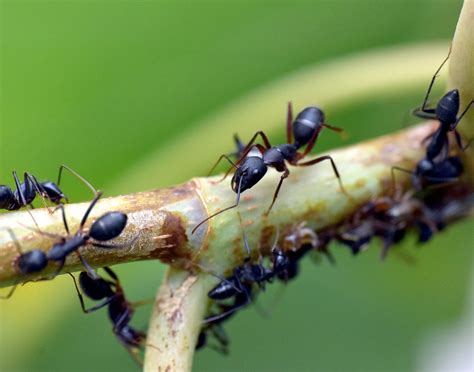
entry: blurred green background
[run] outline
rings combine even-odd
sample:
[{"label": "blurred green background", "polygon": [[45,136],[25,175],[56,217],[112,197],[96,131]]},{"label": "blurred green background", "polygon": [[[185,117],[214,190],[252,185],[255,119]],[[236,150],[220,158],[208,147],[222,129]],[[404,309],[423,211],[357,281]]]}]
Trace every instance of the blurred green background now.
[{"label": "blurred green background", "polygon": [[[362,52],[396,45],[451,39],[462,1],[404,1],[400,0],[187,2],[183,1],[4,1],[0,2],[1,87],[0,96],[0,181],[12,185],[11,170],[29,170],[41,179],[55,178],[59,164],[65,163],[77,170],[97,187],[113,194],[170,185],[207,172],[208,167],[195,169],[161,161],[154,153],[166,145],[186,137],[209,117],[244,96],[299,69]],[[393,256],[381,265],[376,246],[355,259],[340,247],[333,247],[338,266],[305,262],[300,280],[290,284],[269,319],[264,319],[252,308],[241,313],[226,328],[231,338],[231,354],[225,358],[208,349],[196,354],[195,371],[230,370],[406,371],[419,369],[420,347],[438,327],[453,327],[462,315],[467,302],[473,262],[472,247],[473,221],[465,221],[443,232],[434,242],[418,248],[408,240],[402,249],[418,258],[416,266],[410,266]],[[113,336],[105,312],[83,316],[69,278],[63,277],[49,282],[21,287],[12,299],[0,303],[0,368],[4,371],[101,371],[136,370],[135,365]],[[330,121],[347,129],[351,136],[346,144],[401,128],[407,121],[406,111],[420,103],[426,84],[413,88],[331,108]],[[160,282],[164,267],[155,261],[122,265],[116,268],[132,301],[152,297]],[[196,142],[186,153],[191,158],[202,155],[201,148],[216,148],[206,160],[209,164],[230,145],[232,132],[211,144]],[[66,179],[63,186],[75,202],[91,197],[74,179]],[[283,139],[284,105],[276,101],[273,109],[281,113],[281,121],[273,124],[270,135],[275,142]],[[152,158],[155,167],[124,183],[131,168]],[[340,138],[329,135],[317,145],[323,150],[340,145]],[[145,329],[150,308],[138,309],[136,326]],[[271,304],[275,288],[260,298],[263,306]],[[427,69],[430,75],[441,61],[435,61]],[[260,118],[247,125],[258,130]]]}]

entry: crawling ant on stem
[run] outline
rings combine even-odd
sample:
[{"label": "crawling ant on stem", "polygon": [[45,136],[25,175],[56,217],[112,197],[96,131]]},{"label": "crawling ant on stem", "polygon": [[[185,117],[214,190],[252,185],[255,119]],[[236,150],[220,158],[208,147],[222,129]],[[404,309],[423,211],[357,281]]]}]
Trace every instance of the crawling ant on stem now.
[{"label": "crawling ant on stem", "polygon": [[[210,174],[224,158],[233,166],[224,176],[222,181],[234,167],[235,171],[231,181],[232,190],[237,194],[235,203],[231,206],[216,212],[199,223],[193,228],[192,233],[208,220],[239,205],[241,193],[253,187],[265,176],[269,166],[282,174],[273,196],[272,202],[264,215],[268,215],[274,205],[283,182],[290,174],[287,164],[294,166],[311,166],[326,160],[330,161],[342,192],[347,194],[344,188],[334,160],[328,155],[318,157],[309,161],[301,162],[311,151],[315,145],[321,130],[325,128],[341,133],[343,129],[324,123],[325,116],[322,110],[316,107],[308,107],[302,110],[293,121],[291,101],[288,105],[286,130],[287,138],[287,143],[280,145],[272,146],[266,134],[262,131],[257,131],[241,152],[239,159],[235,163],[225,154],[221,155],[211,170]],[[264,145],[254,143],[260,135]],[[260,154],[249,153],[254,147]],[[303,146],[307,146],[303,152],[299,151]]]},{"label": "crawling ant on stem", "polygon": [[252,287],[255,282],[262,290],[266,282],[270,282],[274,276],[273,271],[264,267],[261,262],[257,264],[251,264],[251,252],[245,232],[242,226],[241,217],[239,213],[239,217],[245,249],[247,254],[242,265],[238,266],[234,268],[231,276],[224,278],[218,277],[221,281],[212,289],[208,293],[208,297],[213,300],[225,300],[234,298],[234,303],[231,305],[223,305],[220,307],[224,309],[221,313],[206,318],[204,322],[210,322],[214,323],[221,319],[226,318],[238,310],[251,303],[252,297]]},{"label": "crawling ant on stem", "polygon": [[427,108],[428,99],[438,73],[449,58],[451,52],[450,48],[448,55],[439,67],[433,76],[426,93],[425,98],[421,107],[412,111],[414,115],[420,118],[439,120],[440,124],[436,131],[423,140],[423,142],[431,139],[427,147],[426,159],[431,162],[443,152],[445,153],[444,158],[449,150],[449,145],[448,132],[454,132],[457,143],[460,149],[464,151],[469,144],[465,146],[462,145],[462,140],[460,135],[456,128],[458,124],[473,104],[474,100],[471,100],[462,113],[458,116],[460,105],[459,91],[454,89],[446,93],[438,102],[435,108]]},{"label": "crawling ant on stem", "polygon": [[[74,276],[70,273],[68,273],[72,278],[80,303],[83,312],[87,314],[98,310],[106,306],[108,307],[108,314],[113,326],[113,332],[119,341],[125,348],[136,362],[141,365],[142,361],[139,355],[140,347],[146,344],[146,334],[132,327],[130,323],[134,312],[134,308],[148,302],[132,303],[126,299],[123,289],[117,276],[113,270],[108,267],[103,268],[111,279],[105,279],[96,275],[95,277],[84,271],[79,274],[79,287]],[[86,308],[82,294],[95,301],[103,300],[98,304],[90,308]]]},{"label": "crawling ant on stem", "polygon": [[24,173],[24,182],[20,183],[16,171],[12,171],[16,189],[14,192],[9,186],[4,185],[0,185],[0,209],[5,209],[10,211],[17,210],[23,207],[29,206],[33,208],[32,203],[38,194],[44,201],[47,200],[54,204],[60,204],[63,200],[68,203],[68,199],[59,186],[61,179],[63,169],[67,170],[73,175],[80,180],[95,193],[94,187],[83,177],[66,165],[60,165],[57,183],[50,181],[39,182],[34,175],[27,172]]},{"label": "crawling ant on stem", "polygon": [[[52,276],[39,280],[50,280],[55,278],[61,271],[65,263],[67,257],[73,252],[78,256],[89,273],[93,277],[97,277],[97,275],[80,253],[79,248],[89,244],[97,247],[110,249],[127,247],[135,241],[137,237],[128,242],[121,244],[112,244],[104,243],[119,236],[125,228],[127,221],[127,215],[121,212],[108,212],[101,216],[93,222],[88,232],[84,232],[84,226],[90,213],[99,199],[103,194],[99,191],[89,206],[85,213],[75,234],[71,234],[69,228],[66,218],[64,206],[57,206],[61,209],[63,222],[67,235],[68,236],[64,236],[36,230],[41,234],[60,240],[54,244],[50,250],[46,252],[40,249],[33,249],[23,253],[16,239],[14,238],[19,255],[16,260],[15,265],[20,274],[28,274],[42,271],[47,266],[49,262],[57,262],[58,266],[55,272]],[[14,292],[15,286],[5,298],[9,298]],[[9,230],[14,239],[13,231]]]}]

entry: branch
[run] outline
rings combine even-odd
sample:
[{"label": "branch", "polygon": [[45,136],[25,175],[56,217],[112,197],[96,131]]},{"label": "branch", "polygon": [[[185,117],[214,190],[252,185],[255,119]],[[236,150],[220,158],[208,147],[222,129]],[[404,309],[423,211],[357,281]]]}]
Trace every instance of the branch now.
[{"label": "branch", "polygon": [[[220,177],[198,178],[176,187],[103,199],[95,207],[88,221],[88,225],[107,211],[118,210],[128,214],[129,222],[118,242],[129,241],[139,233],[139,239],[128,249],[103,249],[90,246],[81,249],[81,254],[94,267],[99,267],[138,260],[157,259],[177,269],[196,269],[195,262],[214,272],[223,273],[241,261],[243,253],[240,237],[240,228],[234,211],[222,214],[200,228],[194,235],[190,233],[193,227],[208,215],[234,203],[235,197],[229,186],[229,180],[216,184]],[[263,213],[268,207],[280,175],[272,171],[256,186],[243,194],[240,208],[250,242],[260,242],[262,249],[270,247],[273,231],[277,226],[283,234],[297,221],[308,221],[308,226],[316,230],[332,225],[342,220],[375,195],[380,195],[390,184],[390,168],[394,163],[411,169],[424,153],[420,143],[437,125],[433,122],[412,129],[346,148],[331,152],[341,174],[343,183],[351,198],[341,192],[330,164],[308,167],[293,168],[269,217],[264,217]],[[3,214],[0,218],[0,287],[45,277],[55,271],[55,265],[51,264],[43,272],[29,275],[19,275],[15,265],[18,255],[16,243],[25,251],[34,247],[48,251],[54,243],[54,239],[35,230],[35,226],[27,211]],[[42,231],[59,234],[65,234],[60,212],[50,214],[46,209],[36,209],[31,212]],[[66,205],[65,209],[71,231],[76,230],[88,203]],[[81,270],[81,263],[75,255],[69,255],[63,272]],[[13,230],[16,242],[12,239],[6,228]]]}]

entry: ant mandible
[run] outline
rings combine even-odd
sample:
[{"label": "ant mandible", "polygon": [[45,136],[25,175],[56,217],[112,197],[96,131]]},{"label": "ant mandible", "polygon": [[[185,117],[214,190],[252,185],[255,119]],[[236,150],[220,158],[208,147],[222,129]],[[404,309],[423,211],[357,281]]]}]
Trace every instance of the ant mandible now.
[{"label": "ant mandible", "polygon": [[60,182],[63,169],[68,171],[80,180],[95,193],[94,187],[83,177],[66,165],[60,165],[57,184],[51,181],[40,182],[31,174],[27,172],[24,173],[24,182],[20,183],[16,170],[12,172],[16,188],[15,192],[8,186],[4,185],[0,185],[0,209],[5,209],[10,211],[17,210],[23,207],[29,206],[33,208],[32,204],[37,195],[40,195],[43,200],[47,200],[55,204],[60,204],[63,200],[68,202],[68,199],[59,187]]},{"label": "ant mandible", "polygon": [[446,93],[439,101],[435,108],[427,108],[428,99],[438,73],[449,58],[452,49],[450,49],[446,58],[439,67],[433,76],[426,93],[425,98],[421,107],[414,110],[413,114],[419,118],[439,120],[440,124],[436,131],[423,140],[423,142],[431,138],[430,142],[427,147],[426,158],[430,161],[434,159],[444,151],[446,155],[449,150],[448,132],[454,132],[457,144],[462,151],[470,144],[463,146],[461,137],[459,133],[456,129],[457,125],[468,111],[474,102],[472,99],[458,118],[457,117],[460,106],[459,90],[454,89]]},{"label": "ant mandible", "polygon": [[[134,328],[129,324],[132,318],[135,306],[146,302],[133,304],[126,299],[123,289],[117,276],[114,271],[108,267],[104,267],[104,269],[111,279],[109,280],[98,276],[94,277],[87,272],[82,271],[79,275],[79,285],[78,287],[75,277],[69,273],[73,280],[80,303],[83,312],[87,314],[108,306],[108,314],[113,326],[113,331],[119,341],[126,349],[136,362],[141,365],[142,361],[138,355],[141,346],[145,344],[146,334]],[[87,309],[79,287],[80,286],[83,294],[92,300],[97,301],[102,300],[102,302],[92,307]]]},{"label": "ant mandible", "polygon": [[[219,211],[206,218],[193,228],[192,234],[203,224],[210,219],[239,205],[241,193],[253,187],[263,178],[269,166],[282,173],[280,180],[274,193],[272,201],[265,215],[269,214],[275,202],[283,182],[290,174],[287,164],[294,166],[310,166],[326,160],[330,161],[334,172],[338,180],[341,191],[346,194],[341,178],[334,161],[330,155],[321,156],[305,162],[301,162],[312,150],[322,129],[326,128],[340,133],[343,129],[324,123],[325,119],[323,111],[316,107],[308,107],[302,110],[293,121],[292,108],[291,102],[288,103],[286,132],[287,136],[287,143],[273,147],[263,131],[256,132],[244,149],[235,164],[226,154],[221,155],[211,171],[218,165],[221,160],[226,159],[236,170],[231,181],[231,188],[237,195],[235,204]],[[259,144],[253,145],[259,135],[262,138],[264,145]],[[258,149],[259,154],[249,153],[254,148]],[[304,146],[307,146],[303,152],[297,151]],[[239,150],[239,144],[236,139],[236,145]],[[229,174],[230,170],[225,175],[223,179]]]}]

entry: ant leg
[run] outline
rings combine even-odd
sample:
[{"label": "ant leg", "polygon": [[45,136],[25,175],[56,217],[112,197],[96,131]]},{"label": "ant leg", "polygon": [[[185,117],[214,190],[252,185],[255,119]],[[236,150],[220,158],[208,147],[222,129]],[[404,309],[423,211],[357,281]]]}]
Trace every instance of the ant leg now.
[{"label": "ant leg", "polygon": [[450,130],[453,130],[458,124],[462,119],[463,117],[468,111],[473,104],[474,104],[474,100],[471,100],[469,104],[467,105],[465,109],[462,113],[458,118],[455,123],[450,126]]},{"label": "ant leg", "polygon": [[66,233],[69,235],[70,235],[70,231],[68,225],[65,213],[64,205],[62,203],[55,208],[55,210],[60,209],[61,211],[62,216],[63,224],[65,228]]},{"label": "ant leg", "polygon": [[111,244],[103,243],[95,243],[97,242],[91,243],[91,244],[96,247],[103,248],[125,248],[130,246],[136,242],[140,235],[140,233],[139,232],[136,236],[127,242],[123,243],[115,243]]},{"label": "ant leg", "polygon": [[461,135],[459,133],[456,129],[454,129],[455,139],[456,137],[456,142],[461,151],[465,151],[471,144],[473,140],[472,138],[468,140],[467,144],[463,146],[462,141]]},{"label": "ant leg", "polygon": [[80,303],[83,312],[87,314],[97,310],[106,306],[115,298],[115,296],[111,296],[101,303],[88,309],[85,306],[84,300],[82,295],[80,291],[75,278],[72,274],[68,272],[67,274],[69,274],[73,280],[74,284]]},{"label": "ant leg", "polygon": [[129,302],[132,308],[134,308],[134,309],[141,306],[153,304],[155,300],[155,298],[151,298],[147,299],[133,302]]},{"label": "ant leg", "polygon": [[239,310],[247,305],[251,302],[251,297],[248,291],[248,290],[245,289],[243,293],[244,293],[245,297],[245,301],[236,306],[231,306],[229,310],[223,312],[213,316],[204,319],[203,323],[215,322],[230,315],[231,314]]},{"label": "ant leg", "polygon": [[59,186],[61,179],[62,174],[62,170],[65,169],[81,181],[92,191],[95,196],[98,194],[98,191],[93,187],[91,183],[86,180],[85,178],[65,164],[63,164],[59,167],[59,171],[57,185]]},{"label": "ant leg", "polygon": [[430,119],[435,120],[437,119],[437,115],[435,113],[435,109],[423,109],[419,107],[414,109],[413,108],[412,113],[413,115],[419,118],[426,119]]},{"label": "ant leg", "polygon": [[228,354],[229,350],[228,352],[229,339],[227,335],[221,325],[217,324],[213,324],[209,329],[215,339],[218,341],[219,345],[218,347],[212,346],[214,345],[209,345],[209,347],[218,352],[225,355]]},{"label": "ant leg", "polygon": [[16,289],[18,285],[14,285],[9,291],[6,295],[0,295],[0,299],[3,300],[9,299],[12,296]]},{"label": "ant leg", "polygon": [[194,234],[197,229],[203,224],[214,217],[226,211],[234,208],[238,206],[240,202],[241,188],[241,186],[243,178],[240,178],[239,185],[238,187],[236,200],[235,204],[234,204],[229,207],[223,209],[209,216],[199,223],[193,229],[191,233]]},{"label": "ant leg", "polygon": [[297,163],[296,166],[310,166],[326,160],[330,161],[334,172],[338,180],[339,185],[341,190],[345,195],[349,195],[343,186],[341,178],[336,165],[334,161],[331,156],[327,155],[326,156],[322,156],[312,160],[305,162],[301,163]]},{"label": "ant leg", "polygon": [[421,109],[422,112],[426,112],[426,107],[428,99],[435,81],[440,71],[449,58],[451,53],[451,45],[447,56],[438,68],[432,78],[425,96]]},{"label": "ant leg", "polygon": [[193,264],[199,268],[199,269],[207,274],[211,275],[218,279],[222,282],[224,282],[228,284],[233,287],[236,291],[236,292],[241,293],[242,291],[233,281],[229,280],[222,276],[218,274],[212,272],[207,269],[201,265],[196,263]]},{"label": "ant leg", "polygon": [[322,123],[324,124],[320,124],[324,127],[333,131],[338,132],[344,132],[344,129],[339,127],[333,126],[326,123]]},{"label": "ant leg", "polygon": [[27,179],[31,182],[30,186],[32,186],[35,190],[37,194],[41,197],[44,207],[45,208],[47,209],[50,214],[52,213],[46,202],[46,199],[48,199],[47,194],[43,187],[32,174],[25,172],[24,175],[25,181],[25,185]]},{"label": "ant leg", "polygon": [[273,196],[273,199],[268,209],[264,214],[264,216],[268,216],[275,202],[278,195],[283,182],[288,176],[290,173],[288,169],[285,165],[285,169],[281,177],[280,178],[279,182]]},{"label": "ant leg", "polygon": [[83,227],[90,213],[94,207],[95,205],[102,195],[102,191],[98,191],[95,197],[90,204],[83,217],[79,226],[79,230],[78,231],[82,230]]},{"label": "ant leg", "polygon": [[292,105],[291,101],[288,102],[287,111],[287,123],[286,127],[287,135],[287,143],[290,144],[291,144],[293,140],[292,137],[292,126],[293,122]]},{"label": "ant leg", "polygon": [[247,257],[250,258],[251,254],[250,248],[248,242],[245,232],[245,231],[243,228],[242,218],[240,212],[237,212],[240,223],[244,244],[247,253]]},{"label": "ant leg", "polygon": [[245,148],[245,146],[241,140],[237,133],[236,132],[233,136],[234,141],[237,151],[233,153],[230,154],[234,156],[238,159]]},{"label": "ant leg", "polygon": [[222,154],[218,159],[214,165],[212,167],[208,173],[207,176],[210,176],[219,163],[224,159],[226,159],[231,165],[232,166],[229,171],[227,171],[224,177],[219,182],[223,181],[230,171],[233,168],[237,169],[238,167],[229,157],[227,154]]},{"label": "ant leg", "polygon": [[314,147],[314,146],[321,131],[322,127],[318,127],[320,128],[315,128],[315,130],[312,136],[307,144],[305,149],[303,153],[298,153],[297,158],[297,160],[301,159],[308,155]]},{"label": "ant leg", "polygon": [[401,189],[397,187],[397,185],[395,181],[395,170],[410,174],[410,175],[414,175],[416,173],[415,172],[396,166],[392,166],[391,169],[391,188],[392,194],[393,196],[397,195],[398,196],[401,191]]},{"label": "ant leg", "polygon": [[[100,277],[97,273],[88,263],[82,255],[77,251],[75,252],[77,256],[81,261],[87,272],[92,279],[96,280],[100,279]],[[63,260],[63,264],[64,266],[64,262]]]},{"label": "ant leg", "polygon": [[[20,200],[22,206],[26,206],[27,205],[25,197],[21,189],[21,184],[16,173],[16,171],[13,171],[13,176],[16,188],[17,188],[17,196]],[[25,189],[26,187],[26,183],[27,179],[25,179]]]},{"label": "ant leg", "polygon": [[109,276],[117,283],[119,283],[119,281],[118,277],[112,269],[107,266],[106,266],[102,268],[104,269],[102,270],[106,271]]},{"label": "ant leg", "polygon": [[13,230],[9,227],[0,227],[0,231],[2,231],[4,230],[8,232],[11,238],[15,245],[17,251],[20,256],[23,253],[21,249],[20,243],[19,243]]}]

